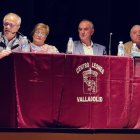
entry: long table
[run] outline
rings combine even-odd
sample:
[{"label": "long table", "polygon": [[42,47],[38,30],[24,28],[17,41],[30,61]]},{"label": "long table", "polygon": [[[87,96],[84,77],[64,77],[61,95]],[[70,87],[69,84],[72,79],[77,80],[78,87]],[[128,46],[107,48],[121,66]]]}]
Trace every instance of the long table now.
[{"label": "long table", "polygon": [[122,57],[114,56],[95,56],[77,55],[55,54],[48,54],[22,53],[13,53],[12,55],[0,60],[0,86],[0,110],[1,111],[0,118],[0,127],[23,128],[84,128],[88,129],[97,128],[140,128],[140,115],[139,111],[140,105],[139,101],[140,75],[139,71],[140,67],[140,62],[139,58]]}]

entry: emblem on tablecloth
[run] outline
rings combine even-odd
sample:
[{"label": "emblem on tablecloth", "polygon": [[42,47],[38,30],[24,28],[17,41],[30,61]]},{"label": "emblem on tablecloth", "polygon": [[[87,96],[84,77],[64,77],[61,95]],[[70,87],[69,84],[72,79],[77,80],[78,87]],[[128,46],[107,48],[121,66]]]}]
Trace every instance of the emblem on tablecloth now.
[{"label": "emblem on tablecloth", "polygon": [[95,94],[97,91],[97,77],[98,73],[95,71],[94,71],[90,68],[91,69],[82,72],[83,78],[83,93],[88,94]]},{"label": "emblem on tablecloth", "polygon": [[82,72],[83,82],[83,93],[86,94],[95,94],[97,93],[97,89],[98,81],[97,79],[100,72],[103,76],[104,72],[104,71],[103,67],[96,63],[92,63],[90,66],[89,62],[85,63],[84,63],[77,67],[76,70],[76,71],[78,75],[81,71]]}]

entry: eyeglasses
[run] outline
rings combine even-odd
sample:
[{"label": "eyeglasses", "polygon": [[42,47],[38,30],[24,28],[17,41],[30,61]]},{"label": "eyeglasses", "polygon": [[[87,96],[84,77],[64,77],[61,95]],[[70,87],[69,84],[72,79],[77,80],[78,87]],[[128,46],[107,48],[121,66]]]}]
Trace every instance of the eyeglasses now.
[{"label": "eyeglasses", "polygon": [[3,26],[7,27],[5,26],[10,26],[12,28],[15,26],[17,26],[13,24],[8,22],[4,22],[3,25]]},{"label": "eyeglasses", "polygon": [[35,34],[42,37],[48,36],[44,33],[39,31],[35,31]]}]

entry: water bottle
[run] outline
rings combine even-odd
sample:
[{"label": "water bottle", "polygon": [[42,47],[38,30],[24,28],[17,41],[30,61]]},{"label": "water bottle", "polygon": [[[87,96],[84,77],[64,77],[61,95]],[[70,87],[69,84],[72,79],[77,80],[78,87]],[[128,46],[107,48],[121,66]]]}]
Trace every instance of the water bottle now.
[{"label": "water bottle", "polygon": [[30,48],[28,42],[27,36],[23,36],[22,41],[22,52],[30,52]]},{"label": "water bottle", "polygon": [[133,43],[131,50],[131,54],[134,55],[136,55],[134,54],[138,52],[138,47],[137,49],[136,43]]},{"label": "water bottle", "polygon": [[74,47],[74,43],[72,37],[69,37],[69,39],[67,45],[67,53],[72,54],[73,52]]},{"label": "water bottle", "polygon": [[124,50],[124,46],[123,41],[120,41],[118,47],[118,56],[124,56],[125,54]]}]

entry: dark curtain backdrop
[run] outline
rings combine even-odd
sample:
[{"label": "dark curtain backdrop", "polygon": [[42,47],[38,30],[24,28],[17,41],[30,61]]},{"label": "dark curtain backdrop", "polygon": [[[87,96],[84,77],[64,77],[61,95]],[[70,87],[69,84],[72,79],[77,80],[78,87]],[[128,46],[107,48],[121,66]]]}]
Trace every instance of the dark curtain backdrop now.
[{"label": "dark curtain backdrop", "polygon": [[77,27],[81,19],[89,19],[94,22],[95,28],[95,33],[93,37],[94,42],[102,44],[106,46],[108,51],[109,37],[110,32],[113,32],[112,39],[112,55],[116,55],[118,42],[121,40],[125,42],[130,40],[129,33],[130,28],[135,24],[140,24],[140,12],[139,8],[140,2],[139,0],[133,0],[128,1],[118,0],[82,0],[84,1],[78,0],[21,0],[0,0],[0,26],[2,31],[2,22],[4,15],[10,12],[14,12],[20,15],[22,19],[22,24],[20,30],[25,36],[26,34],[31,41],[32,39],[30,33],[36,23],[43,22],[50,26],[50,33],[48,37],[46,43],[54,45],[59,49],[60,52],[65,52],[68,39],[71,35],[75,41],[78,37]]}]

